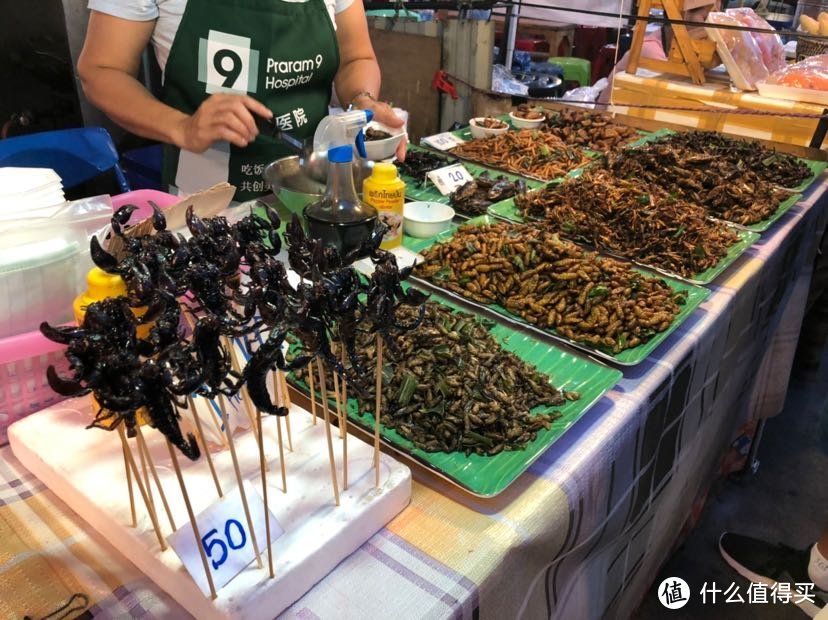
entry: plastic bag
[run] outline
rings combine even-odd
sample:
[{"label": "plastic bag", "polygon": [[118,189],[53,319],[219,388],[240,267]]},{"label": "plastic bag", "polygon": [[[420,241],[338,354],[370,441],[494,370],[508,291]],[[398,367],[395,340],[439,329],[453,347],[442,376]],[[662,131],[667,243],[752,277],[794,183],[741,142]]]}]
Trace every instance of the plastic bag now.
[{"label": "plastic bag", "polygon": [[[728,71],[736,86],[743,90],[755,90],[755,83],[767,77],[769,73],[762,60],[760,51],[755,41],[749,32],[736,30],[713,28],[707,28],[708,35],[716,42],[721,57]],[[740,22],[734,17],[722,12],[710,12],[707,17],[707,22],[716,25],[741,26]]]},{"label": "plastic bag", "polygon": [[109,229],[112,212],[112,203],[108,194],[65,203],[55,208],[50,217],[34,217],[24,212],[15,220],[0,220],[0,238],[4,239],[0,253],[0,338],[35,330],[43,319],[53,323],[66,322],[72,318],[72,301],[79,291],[83,290],[85,274],[92,266],[89,250],[89,238],[96,233],[101,239]]},{"label": "plastic bag", "polygon": [[511,72],[502,65],[494,64],[492,71],[492,90],[495,92],[523,96],[528,96],[528,86],[517,80]]},{"label": "plastic bag", "polygon": [[769,84],[775,84],[789,87],[807,89],[828,91],[828,54],[809,57],[800,62],[785,68],[770,75],[765,81]]},{"label": "plastic bag", "polygon": [[[752,37],[760,52],[763,64],[769,73],[781,70],[786,66],[786,59],[784,46],[778,34],[752,32],[748,34]],[[765,19],[756,14],[752,8],[735,8],[726,10],[726,14],[734,18],[743,26],[771,30],[775,30]]]},{"label": "plastic bag", "polygon": [[566,92],[563,96],[562,99],[575,105],[581,105],[582,107],[595,108],[594,103],[598,98],[602,91],[607,87],[609,82],[606,78],[600,78],[593,86],[579,87]]}]

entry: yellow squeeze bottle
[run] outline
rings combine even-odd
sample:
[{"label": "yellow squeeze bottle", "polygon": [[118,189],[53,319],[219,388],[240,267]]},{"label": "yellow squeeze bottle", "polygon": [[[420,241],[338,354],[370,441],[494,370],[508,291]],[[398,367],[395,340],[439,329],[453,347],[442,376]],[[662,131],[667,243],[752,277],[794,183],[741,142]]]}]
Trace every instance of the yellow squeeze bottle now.
[{"label": "yellow squeeze bottle", "polygon": [[[127,296],[127,288],[121,276],[107,273],[97,267],[93,267],[87,274],[87,290],[76,297],[73,303],[73,313],[78,325],[82,324],[87,307],[91,304],[112,297]],[[137,326],[137,334],[139,338],[146,338],[152,326],[150,323]],[[133,313],[139,318],[146,312],[146,308],[134,308]]]},{"label": "yellow squeeze bottle", "polygon": [[398,176],[396,167],[393,163],[379,162],[374,165],[372,173],[363,183],[363,201],[377,209],[379,219],[388,226],[388,230],[384,236],[380,248],[386,250],[401,246],[402,241],[403,225],[403,209],[405,193],[405,182]]},{"label": "yellow squeeze bottle", "polygon": [[[119,297],[127,295],[127,288],[121,276],[107,273],[97,267],[93,267],[87,274],[87,290],[77,296],[73,302],[73,313],[78,325],[81,326],[88,306],[109,297]],[[137,325],[137,335],[141,338],[146,338],[153,324]],[[147,423],[144,407],[137,412],[137,423],[143,425]],[[109,428],[118,419],[114,417],[109,420],[102,422],[102,426]],[[139,317],[146,312],[146,308],[133,309],[133,313]],[[93,411],[97,411],[98,403],[92,394]]]}]

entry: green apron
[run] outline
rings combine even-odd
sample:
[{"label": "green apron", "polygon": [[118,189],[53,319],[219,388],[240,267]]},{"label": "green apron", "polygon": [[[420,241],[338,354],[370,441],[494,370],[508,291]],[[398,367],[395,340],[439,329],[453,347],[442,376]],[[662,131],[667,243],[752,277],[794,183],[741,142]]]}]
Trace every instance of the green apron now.
[{"label": "green apron", "polygon": [[[212,93],[248,94],[272,110],[278,126],[301,138],[312,137],[317,125],[328,112],[332,81],[339,65],[339,52],[332,22],[323,0],[288,2],[277,0],[189,0],[171,48],[165,71],[162,101],[190,115]],[[264,166],[278,158],[293,153],[288,145],[261,134],[253,143],[242,149],[224,142],[216,143],[202,155],[167,146],[164,150],[163,177],[165,185],[175,185],[188,194],[226,180],[237,187],[235,200],[244,201],[260,196],[269,190],[261,176]]]}]

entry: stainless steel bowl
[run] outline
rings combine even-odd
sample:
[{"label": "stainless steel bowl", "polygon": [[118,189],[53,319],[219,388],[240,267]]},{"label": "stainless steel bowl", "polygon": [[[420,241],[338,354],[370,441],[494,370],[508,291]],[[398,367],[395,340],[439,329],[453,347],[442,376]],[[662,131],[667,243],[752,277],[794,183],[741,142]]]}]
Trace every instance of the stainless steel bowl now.
[{"label": "stainless steel bowl", "polygon": [[[301,214],[305,206],[319,200],[325,191],[325,183],[315,179],[306,172],[299,156],[288,156],[275,160],[266,167],[262,176],[277,198],[293,213]],[[353,164],[355,185],[358,194],[362,196],[362,182],[370,173],[373,166],[373,162],[357,159]]]}]

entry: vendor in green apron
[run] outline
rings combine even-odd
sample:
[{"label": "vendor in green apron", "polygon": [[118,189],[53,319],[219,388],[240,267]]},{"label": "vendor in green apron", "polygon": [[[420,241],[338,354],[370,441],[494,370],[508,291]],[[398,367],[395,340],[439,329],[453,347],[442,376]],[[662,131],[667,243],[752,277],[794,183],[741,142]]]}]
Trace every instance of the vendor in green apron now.
[{"label": "vendor in green apron", "polygon": [[[368,33],[362,2],[352,0],[89,0],[90,16],[86,40],[77,66],[86,97],[117,123],[134,134],[165,143],[163,169],[164,183],[188,194],[227,180],[237,187],[236,200],[246,200],[263,194],[267,189],[260,175],[266,164],[291,152],[288,147],[268,136],[259,135],[255,116],[274,120],[277,126],[301,138],[312,137],[318,123],[328,112],[332,83],[342,105],[373,109],[376,119],[395,128],[403,124],[387,104],[379,102],[380,72]],[[163,73],[163,91],[159,100],[137,80],[142,52],[151,41]]]}]

